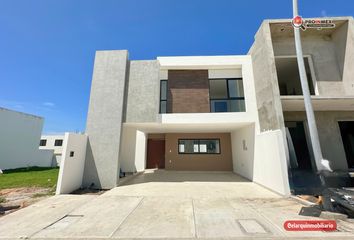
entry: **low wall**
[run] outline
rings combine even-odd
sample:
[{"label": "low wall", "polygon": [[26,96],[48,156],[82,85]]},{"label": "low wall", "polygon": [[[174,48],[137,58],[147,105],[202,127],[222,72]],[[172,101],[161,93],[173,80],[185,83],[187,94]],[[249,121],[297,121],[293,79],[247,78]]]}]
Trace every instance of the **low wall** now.
[{"label": "low wall", "polygon": [[254,164],[255,138],[255,127],[253,123],[252,125],[246,126],[240,129],[231,132],[232,155],[233,161],[233,171],[238,174],[252,181],[253,177]]},{"label": "low wall", "polygon": [[87,136],[83,134],[65,133],[63,144],[63,149],[60,167],[57,186],[56,194],[65,194],[70,193],[80,188],[82,184],[86,153],[87,141]]},{"label": "low wall", "polygon": [[119,158],[119,165],[123,172],[133,173],[143,171],[145,170],[146,156],[146,135],[145,133],[134,128],[126,127],[124,125],[122,133],[121,148]]},{"label": "low wall", "polygon": [[280,194],[285,195],[290,195],[290,190],[288,178],[288,171],[286,159],[286,150],[284,144],[282,132],[279,130],[270,131],[261,133],[256,135],[255,142],[255,153],[254,162],[253,181],[263,186]]}]

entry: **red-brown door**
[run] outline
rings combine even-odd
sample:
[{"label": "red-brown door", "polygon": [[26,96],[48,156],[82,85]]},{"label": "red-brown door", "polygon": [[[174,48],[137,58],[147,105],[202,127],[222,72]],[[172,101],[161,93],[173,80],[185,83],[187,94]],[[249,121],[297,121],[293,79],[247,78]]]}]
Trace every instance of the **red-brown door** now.
[{"label": "red-brown door", "polygon": [[148,139],[147,152],[147,168],[157,168],[161,169],[165,168],[165,140],[162,140]]}]

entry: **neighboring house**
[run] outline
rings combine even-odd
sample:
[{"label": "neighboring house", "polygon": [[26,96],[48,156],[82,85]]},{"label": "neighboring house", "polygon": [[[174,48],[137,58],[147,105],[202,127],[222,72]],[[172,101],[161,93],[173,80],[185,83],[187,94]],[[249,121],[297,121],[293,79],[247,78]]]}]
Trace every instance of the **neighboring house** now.
[{"label": "neighboring house", "polygon": [[[332,18],[337,27],[330,29],[308,29],[301,31],[303,52],[312,102],[315,113],[320,141],[324,158],[329,160],[331,168],[338,172],[354,171],[354,26],[352,17]],[[290,147],[290,156],[294,156],[295,162],[292,167],[297,180],[301,182],[308,172],[312,173],[315,168],[312,163],[314,158],[307,124],[295,50],[293,28],[288,20],[268,20],[263,22],[255,37],[255,41],[249,52],[252,58],[254,73],[259,121],[261,132],[270,130],[281,129],[285,140],[286,132],[291,136],[292,143]]]},{"label": "neighboring house", "polygon": [[53,150],[39,150],[38,148],[43,125],[43,118],[36,116],[20,112],[9,110],[4,108],[0,108],[0,169],[12,169],[33,166],[50,167],[52,162]]},{"label": "neighboring house", "polygon": [[42,135],[41,138],[39,146],[39,149],[45,149],[54,150],[54,154],[53,165],[58,166],[60,166],[60,164],[62,156],[63,147],[64,135]]},{"label": "neighboring house", "polygon": [[[312,154],[305,118],[304,107],[297,67],[292,26],[289,20],[264,20],[255,37],[255,41],[247,56],[213,56],[159,57],[155,60],[129,61],[127,50],[96,52],[86,130],[88,140],[82,186],[91,186],[99,188],[114,188],[119,180],[119,172],[138,172],[150,168],[163,168],[169,170],[218,171],[232,171],[248,179],[284,195],[290,194],[290,188],[288,172],[290,166],[290,154],[294,169],[305,172],[313,170],[311,163]],[[354,169],[354,133],[353,128],[354,110],[354,25],[352,17],[333,18],[336,25],[333,29],[308,29],[301,33],[306,66],[324,157],[330,161],[331,167],[337,171],[346,171]]]}]

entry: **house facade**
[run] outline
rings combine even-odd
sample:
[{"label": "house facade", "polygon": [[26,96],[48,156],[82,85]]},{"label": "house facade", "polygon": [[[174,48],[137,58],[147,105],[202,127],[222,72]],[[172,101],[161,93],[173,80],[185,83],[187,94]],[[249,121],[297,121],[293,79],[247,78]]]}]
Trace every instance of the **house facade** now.
[{"label": "house facade", "polygon": [[64,138],[64,134],[62,135],[42,135],[40,140],[39,149],[43,149],[52,150],[54,151],[53,160],[53,166],[60,166],[61,158],[62,158],[63,146]]},{"label": "house facade", "polygon": [[[304,106],[296,63],[293,30],[289,20],[264,20],[255,37],[255,42],[246,56],[202,56],[158,57],[154,60],[130,61],[126,50],[96,52],[86,130],[88,139],[83,181],[83,186],[93,186],[99,188],[111,188],[116,186],[119,179],[119,172],[139,172],[149,168],[160,168],[168,170],[195,171],[232,171],[250,180],[282,194],[290,194],[288,168],[312,169],[311,163],[312,153],[305,119]],[[353,18],[333,18],[336,28],[320,30],[308,29],[302,33],[305,62],[324,155],[330,162],[333,169],[346,171],[353,168],[354,70],[354,37]],[[295,154],[295,165],[290,167],[290,160]]]}]

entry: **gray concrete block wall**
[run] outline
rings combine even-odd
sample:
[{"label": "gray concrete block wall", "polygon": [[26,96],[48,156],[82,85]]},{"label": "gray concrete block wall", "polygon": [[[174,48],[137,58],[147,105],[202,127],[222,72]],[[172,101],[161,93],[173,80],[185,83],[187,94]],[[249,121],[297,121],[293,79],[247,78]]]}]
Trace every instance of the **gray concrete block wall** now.
[{"label": "gray concrete block wall", "polygon": [[159,75],[159,63],[155,60],[143,61],[130,61],[130,69],[128,86],[127,99],[126,122],[128,123],[141,122],[139,123],[148,122],[157,122],[158,118],[159,110],[160,86]]},{"label": "gray concrete block wall", "polygon": [[251,48],[248,54],[252,56],[252,60],[256,95],[257,105],[261,131],[280,129],[284,128],[283,114],[281,105],[279,88],[277,82],[277,75],[275,65],[275,61],[269,25],[269,21],[264,21],[256,34],[254,43]]},{"label": "gray concrete block wall", "polygon": [[[329,160],[331,163],[331,167],[335,170],[347,170],[348,167],[342,140],[338,123],[338,121],[354,121],[354,112],[340,111],[319,111],[314,113],[315,114],[321,146],[324,158]],[[306,117],[305,112],[284,112],[285,121],[305,121]]]},{"label": "gray concrete block wall", "polygon": [[83,186],[89,186],[93,183],[95,188],[109,189],[116,186],[119,176],[119,153],[122,123],[124,107],[124,93],[128,68],[128,52],[124,50],[117,51],[97,51],[96,53],[89,106],[87,119],[86,132],[88,135],[88,144],[84,171]]},{"label": "gray concrete block wall", "polygon": [[346,95],[354,95],[354,20],[352,16],[348,21],[348,27],[346,43],[346,50],[344,62],[343,76],[343,80],[345,92]]},{"label": "gray concrete block wall", "polygon": [[[354,81],[353,77],[354,72],[353,68],[354,60],[353,47],[354,44],[353,27],[349,27],[353,20],[344,18],[343,18],[339,24],[330,35],[323,34],[320,30],[308,30],[302,33],[302,45],[304,55],[310,55],[313,61],[313,64],[319,95],[326,96],[354,96]],[[284,33],[284,36],[277,35],[272,37],[273,48],[275,56],[286,56],[291,55],[295,57],[295,44],[293,35]]]}]

